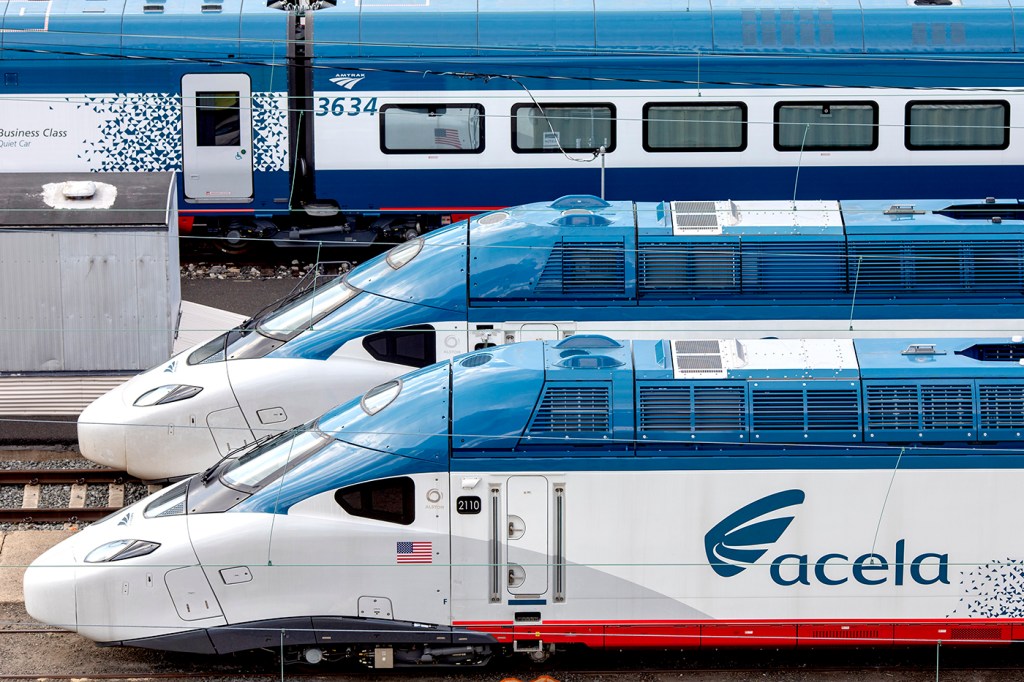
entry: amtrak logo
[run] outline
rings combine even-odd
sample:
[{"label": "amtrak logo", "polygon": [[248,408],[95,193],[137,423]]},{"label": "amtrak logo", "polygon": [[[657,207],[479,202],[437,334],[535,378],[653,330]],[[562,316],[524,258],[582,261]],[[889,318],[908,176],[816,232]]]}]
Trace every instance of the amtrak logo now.
[{"label": "amtrak logo", "polygon": [[344,89],[351,90],[360,82],[365,78],[365,74],[357,73],[347,73],[343,74],[338,74],[329,81]]},{"label": "amtrak logo", "polygon": [[133,512],[128,512],[121,518],[117,525],[120,526],[127,526],[130,524],[133,517]]},{"label": "amtrak logo", "polygon": [[163,370],[164,373],[173,373],[176,371],[177,359],[170,362]]},{"label": "amtrak logo", "polygon": [[770,545],[778,541],[793,520],[794,515],[765,518],[774,512],[803,503],[805,499],[804,491],[793,489],[772,494],[749,504],[726,517],[710,530],[705,537],[705,547],[708,560],[712,568],[721,577],[731,577],[737,575],[756,562],[767,552]]}]

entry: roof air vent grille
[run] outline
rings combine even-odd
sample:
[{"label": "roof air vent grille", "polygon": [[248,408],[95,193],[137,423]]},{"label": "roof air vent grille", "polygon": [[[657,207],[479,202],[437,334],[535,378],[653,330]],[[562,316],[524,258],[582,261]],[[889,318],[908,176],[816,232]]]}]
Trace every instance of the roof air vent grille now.
[{"label": "roof air vent grille", "polygon": [[609,387],[602,385],[577,385],[547,385],[542,398],[528,428],[527,434],[582,434],[609,433],[611,428]]},{"label": "roof air vent grille", "polygon": [[734,341],[724,344],[730,347],[723,347],[723,341],[715,340],[673,340],[672,345],[674,361],[674,375],[675,379],[698,378],[728,378],[727,368],[738,364],[738,352]]},{"label": "roof air vent grille", "polygon": [[723,231],[717,215],[714,201],[675,201],[670,203],[672,219],[673,234],[678,236],[708,234],[709,235],[720,235]]}]

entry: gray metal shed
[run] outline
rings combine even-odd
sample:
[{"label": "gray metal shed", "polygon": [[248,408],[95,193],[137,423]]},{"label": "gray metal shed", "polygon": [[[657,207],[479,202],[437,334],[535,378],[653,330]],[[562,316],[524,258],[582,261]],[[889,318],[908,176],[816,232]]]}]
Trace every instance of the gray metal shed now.
[{"label": "gray metal shed", "polygon": [[77,373],[130,372],[145,370],[171,356],[181,301],[179,269],[176,179],[174,173],[0,173],[0,373]]}]

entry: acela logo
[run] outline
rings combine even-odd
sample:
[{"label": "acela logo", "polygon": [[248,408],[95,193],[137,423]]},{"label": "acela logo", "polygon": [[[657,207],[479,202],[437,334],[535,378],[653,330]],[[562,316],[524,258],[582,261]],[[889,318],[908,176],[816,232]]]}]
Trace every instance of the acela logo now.
[{"label": "acela logo", "polygon": [[330,79],[331,82],[345,89],[352,90],[359,82],[365,78],[365,74],[357,73],[346,73],[342,74],[338,74]]},{"label": "acela logo", "polygon": [[762,518],[780,510],[803,503],[805,496],[801,490],[794,489],[780,492],[762,498],[745,506],[723,519],[705,535],[705,547],[708,560],[716,573],[723,577],[735,576],[762,557],[767,551],[768,547],[779,539],[793,520],[793,515],[770,518]]},{"label": "acela logo", "polygon": [[[907,578],[920,585],[949,584],[948,572],[949,558],[946,553],[924,552],[908,560],[905,538],[895,542],[893,560],[875,551],[855,555],[831,551],[814,560],[809,554],[786,553],[769,562],[769,574],[774,583],[784,586],[819,584],[829,586],[841,585],[851,580],[862,585],[880,585],[890,581],[897,586],[903,585]],[[776,513],[804,502],[805,498],[803,491],[793,489],[773,494],[752,502],[726,517],[705,535],[705,549],[710,565],[717,574],[723,577],[735,576],[757,562],[782,536],[795,517]]]}]

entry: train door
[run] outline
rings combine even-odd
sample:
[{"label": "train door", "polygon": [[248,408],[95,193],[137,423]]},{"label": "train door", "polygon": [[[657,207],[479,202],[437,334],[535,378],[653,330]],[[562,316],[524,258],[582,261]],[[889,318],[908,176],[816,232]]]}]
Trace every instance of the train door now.
[{"label": "train door", "polygon": [[182,77],[182,131],[184,192],[186,199],[199,202],[230,202],[251,201],[253,194],[251,83],[248,74],[188,74]]},{"label": "train door", "polygon": [[519,596],[528,595],[537,596],[546,594],[548,590],[549,561],[549,535],[548,480],[542,476],[513,476],[508,479],[506,498],[507,542],[507,570],[506,581],[508,594]]}]

